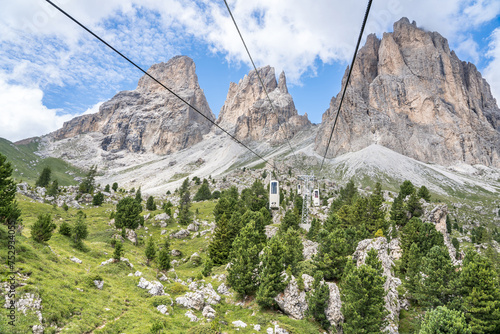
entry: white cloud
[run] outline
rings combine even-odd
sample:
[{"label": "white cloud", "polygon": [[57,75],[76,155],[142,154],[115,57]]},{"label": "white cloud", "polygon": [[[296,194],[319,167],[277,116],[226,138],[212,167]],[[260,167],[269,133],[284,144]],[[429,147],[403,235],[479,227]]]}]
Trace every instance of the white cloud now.
[{"label": "white cloud", "polygon": [[59,115],[60,110],[56,109],[49,109],[42,104],[43,91],[37,88],[30,88],[17,85],[9,85],[0,77],[0,101],[3,101],[0,105],[0,137],[5,138],[11,141],[15,141],[35,136],[46,134],[59,128],[67,121],[73,117],[72,115]]},{"label": "white cloud", "polygon": [[479,47],[478,43],[471,38],[473,37],[468,37],[468,38],[458,43],[458,45],[455,50],[456,51],[461,55],[463,55],[467,57],[470,61],[477,64],[480,60]]},{"label": "white cloud", "polygon": [[484,76],[490,85],[493,96],[496,98],[498,106],[500,103],[500,28],[496,28],[493,32],[490,37],[491,41],[489,45],[489,50],[486,55],[492,59],[487,66],[484,71]]},{"label": "white cloud", "polygon": [[105,102],[98,102],[98,103],[91,107],[86,110],[86,111],[82,113],[82,115],[93,114],[99,112],[99,110],[100,106]]}]

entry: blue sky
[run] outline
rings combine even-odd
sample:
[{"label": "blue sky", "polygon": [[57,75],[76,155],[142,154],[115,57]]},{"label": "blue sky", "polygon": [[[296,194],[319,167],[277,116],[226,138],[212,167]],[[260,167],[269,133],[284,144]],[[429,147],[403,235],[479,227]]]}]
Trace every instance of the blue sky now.
[{"label": "blue sky", "polygon": [[[0,106],[0,136],[13,141],[54,131],[75,115],[97,111],[99,103],[108,100],[119,91],[134,89],[142,74],[42,0],[21,0],[0,2],[0,98],[3,102]],[[194,59],[201,88],[205,91],[211,110],[217,115],[225,100],[230,81],[237,82],[250,70],[250,62],[222,1],[200,0],[195,1],[181,0],[60,0],[56,3],[144,68],[180,54],[187,55]],[[312,122],[319,123],[332,97],[339,92],[342,75],[350,62],[366,5],[365,1],[318,0],[311,2],[296,0],[233,0],[229,3],[257,66],[272,65],[278,75],[283,69],[287,76],[288,86],[300,114],[307,113]],[[425,29],[440,32],[461,59],[475,63],[490,84],[495,97],[500,101],[500,0],[444,0],[437,2],[433,0],[380,0],[374,2],[364,35],[375,32],[378,37],[391,30],[393,22],[405,16]]]}]

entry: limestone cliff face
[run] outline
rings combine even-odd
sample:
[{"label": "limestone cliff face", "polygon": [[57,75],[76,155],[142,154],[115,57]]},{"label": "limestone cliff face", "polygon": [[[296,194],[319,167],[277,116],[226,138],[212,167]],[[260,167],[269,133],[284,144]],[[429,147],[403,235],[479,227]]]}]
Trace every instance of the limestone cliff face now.
[{"label": "limestone cliff face", "polygon": [[[133,91],[124,91],[117,94],[112,99],[101,106],[99,112],[95,114],[81,116],[66,122],[62,128],[50,135],[57,140],[74,137],[79,134],[94,132],[100,132],[106,136],[100,145],[104,150],[113,152],[123,150],[127,150],[131,152],[151,152],[159,154],[168,154],[188,147],[201,141],[203,135],[209,132],[212,124],[158,84],[145,75],[139,80],[138,87]],[[153,65],[147,72],[152,75],[183,98],[210,119],[215,121],[215,117],[211,111],[202,90],[199,86],[193,60],[185,56],[177,56],[164,63]]]},{"label": "limestone cliff face", "polygon": [[236,84],[231,82],[225,103],[221,109],[217,123],[223,128],[227,130],[240,140],[249,140],[268,141],[272,144],[280,144],[292,137],[302,129],[310,125],[307,115],[302,116],[298,115],[293,100],[287,89],[285,73],[281,72],[278,83],[276,79],[274,68],[267,66],[258,69],[260,75],[274,107],[274,111],[258,78],[257,73],[253,70]]},{"label": "limestone cliff face", "polygon": [[[375,35],[369,35],[365,44],[358,54],[343,104],[341,114],[328,153],[328,158],[350,151],[357,151],[374,143],[385,146],[397,152],[421,161],[449,165],[459,162],[500,167],[500,110],[491,94],[489,86],[473,64],[460,61],[454,52],[450,50],[446,39],[436,32],[426,32],[404,18],[394,24],[393,32],[384,34],[380,41]],[[324,154],[340,98],[340,92],[337,98],[332,98],[329,109],[324,113],[321,126],[316,139],[316,152]],[[345,86],[347,70],[341,85]]]}]

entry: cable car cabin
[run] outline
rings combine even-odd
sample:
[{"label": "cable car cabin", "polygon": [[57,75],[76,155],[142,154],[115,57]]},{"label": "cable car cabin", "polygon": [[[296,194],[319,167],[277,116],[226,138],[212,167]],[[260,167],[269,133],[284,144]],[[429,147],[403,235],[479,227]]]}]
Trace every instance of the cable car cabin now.
[{"label": "cable car cabin", "polygon": [[313,206],[320,206],[320,202],[319,189],[314,189],[313,192],[312,196],[313,202]]},{"label": "cable car cabin", "polygon": [[300,195],[302,194],[301,185],[302,184],[298,184],[297,187],[297,194]]},{"label": "cable car cabin", "polygon": [[280,201],[279,186],[279,182],[276,180],[271,180],[270,183],[269,203],[269,208],[272,209],[279,209]]}]

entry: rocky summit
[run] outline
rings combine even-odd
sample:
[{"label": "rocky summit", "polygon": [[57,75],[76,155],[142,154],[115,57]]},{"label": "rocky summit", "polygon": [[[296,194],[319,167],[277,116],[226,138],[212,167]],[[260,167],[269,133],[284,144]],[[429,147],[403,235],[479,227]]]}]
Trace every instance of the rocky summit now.
[{"label": "rocky summit", "polygon": [[192,59],[186,56],[177,56],[167,62],[153,65],[148,71],[150,75],[156,78],[201,112],[204,117],[188,106],[145,74],[139,81],[138,87],[132,91],[122,91],[101,106],[98,113],[80,116],[65,123],[63,127],[50,135],[53,139],[58,140],[69,138],[86,133],[97,132],[104,135],[101,144],[101,148],[106,151],[113,152],[124,150],[131,152],[150,152],[158,154],[169,154],[193,145],[201,141],[204,134],[209,132],[212,124],[205,119],[216,120],[198,83],[195,64]]},{"label": "rocky summit", "polygon": [[240,140],[269,140],[271,144],[280,144],[311,124],[306,115],[300,117],[295,107],[292,96],[288,92],[285,73],[281,73],[279,77],[279,83],[276,79],[274,67],[266,66],[257,70],[269,95],[268,99],[255,70],[250,71],[238,84],[231,82],[225,103],[220,112],[217,122],[220,126],[236,136]]},{"label": "rocky summit", "polygon": [[[461,61],[449,47],[447,40],[437,32],[429,32],[417,27],[415,22],[410,23],[407,18],[403,18],[394,24],[393,33],[385,33],[380,41],[375,35],[369,35],[365,44],[358,53],[335,132],[327,156],[332,157],[348,152],[358,151],[372,144],[378,144],[415,159],[447,166],[458,163],[477,164],[500,167],[500,111],[487,83],[473,64]],[[340,99],[340,94],[332,99],[330,106],[323,116],[321,126],[316,138],[315,151],[324,155]],[[345,86],[348,69],[341,85]]]}]

